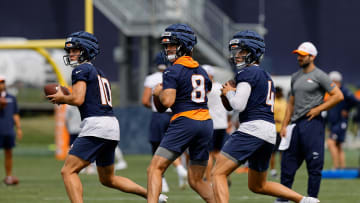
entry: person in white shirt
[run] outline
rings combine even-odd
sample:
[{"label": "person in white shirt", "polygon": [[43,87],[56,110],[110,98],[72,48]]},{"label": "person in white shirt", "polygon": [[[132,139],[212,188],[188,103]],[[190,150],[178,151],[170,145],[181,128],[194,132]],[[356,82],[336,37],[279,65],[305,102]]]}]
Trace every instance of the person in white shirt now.
[{"label": "person in white shirt", "polygon": [[218,82],[214,81],[214,68],[209,65],[201,65],[206,71],[209,77],[212,81],[212,87],[211,91],[207,93],[208,101],[208,105],[209,111],[213,121],[214,130],[213,132],[212,141],[210,142],[209,151],[210,152],[209,157],[208,166],[206,170],[205,176],[207,181],[211,181],[211,172],[214,163],[219,155],[220,151],[226,140],[228,136],[226,130],[229,126],[229,116],[228,112],[224,107],[222,103],[220,95],[221,95],[222,84]]}]

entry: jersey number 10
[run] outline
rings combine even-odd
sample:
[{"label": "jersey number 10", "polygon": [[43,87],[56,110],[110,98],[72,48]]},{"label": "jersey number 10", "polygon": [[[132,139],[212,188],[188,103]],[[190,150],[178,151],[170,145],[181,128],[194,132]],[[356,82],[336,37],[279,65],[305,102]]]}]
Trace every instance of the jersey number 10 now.
[{"label": "jersey number 10", "polygon": [[112,100],[110,84],[108,80],[105,78],[99,76],[101,75],[98,75],[98,79],[100,92],[101,100],[102,105],[108,105],[112,107]]}]

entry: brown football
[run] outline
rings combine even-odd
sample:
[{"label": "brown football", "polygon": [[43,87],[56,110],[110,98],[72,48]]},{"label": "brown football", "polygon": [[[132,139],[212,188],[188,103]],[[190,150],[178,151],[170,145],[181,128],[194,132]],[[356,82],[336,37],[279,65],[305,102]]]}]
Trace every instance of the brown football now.
[{"label": "brown football", "polygon": [[167,109],[165,106],[164,107],[160,101],[160,100],[159,96],[153,96],[153,101],[156,108],[159,113],[162,113],[166,111]]},{"label": "brown football", "polygon": [[227,111],[232,111],[233,109],[230,104],[229,101],[225,95],[221,95],[221,100],[223,105]]},{"label": "brown football", "polygon": [[59,88],[59,86],[60,86],[62,91],[64,94],[65,95],[69,95],[70,93],[70,92],[67,87],[61,86],[57,84],[53,83],[52,84],[48,84],[44,86],[44,92],[46,96],[56,94]]},{"label": "brown football", "polygon": [[231,86],[235,88],[236,87],[236,83],[235,80],[229,80],[227,83]]},{"label": "brown football", "polygon": [[[230,104],[226,96],[225,95],[221,95],[221,100],[223,105],[227,111],[232,111],[233,109]],[[236,83],[235,80],[230,80],[226,82],[230,85],[230,86],[234,88],[236,87]]]}]

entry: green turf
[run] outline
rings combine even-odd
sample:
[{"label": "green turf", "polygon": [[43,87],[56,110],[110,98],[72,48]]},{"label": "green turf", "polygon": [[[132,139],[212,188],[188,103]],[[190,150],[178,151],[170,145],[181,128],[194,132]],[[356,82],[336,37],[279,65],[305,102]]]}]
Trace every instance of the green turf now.
[{"label": "green turf", "polygon": [[[48,145],[52,143],[53,139],[53,126],[52,117],[39,117],[35,118],[22,118],[24,131],[24,139],[14,151],[14,173],[20,180],[19,186],[6,186],[0,183],[0,202],[38,203],[41,202],[69,202],[61,178],[60,172],[63,162],[54,160],[54,153],[48,149]],[[319,199],[320,197],[322,203],[360,203],[360,179],[344,180],[329,180],[323,179]],[[80,176],[84,186],[84,196],[85,202],[146,202],[142,198],[104,187],[99,183],[96,175],[85,175],[81,174]],[[273,197],[254,194],[247,189],[247,174],[232,174],[232,186],[230,189],[230,202],[237,202],[270,203],[274,201]],[[151,158],[149,155],[126,155],[125,158],[130,166],[125,170],[115,172],[123,176],[130,178],[143,186],[146,186],[146,169]],[[166,173],[166,177],[170,186],[170,191],[168,194],[170,203],[188,203],[203,202],[195,192],[188,188],[184,190],[180,190],[177,186],[177,177],[173,167],[170,167]],[[296,177],[294,185],[294,189],[303,194],[306,194],[307,176],[304,163]],[[347,161],[349,166],[358,166],[359,151],[346,151],[347,155]],[[330,168],[329,155],[327,151],[325,168]],[[4,169],[2,164],[0,170],[0,177],[4,177]],[[0,163],[3,163],[3,152],[0,152]]]}]

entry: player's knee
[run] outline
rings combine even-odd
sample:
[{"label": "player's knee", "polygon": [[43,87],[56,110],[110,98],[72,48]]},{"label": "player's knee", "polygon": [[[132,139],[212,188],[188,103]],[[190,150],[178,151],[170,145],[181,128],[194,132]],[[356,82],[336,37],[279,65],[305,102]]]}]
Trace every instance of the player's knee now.
[{"label": "player's knee", "polygon": [[260,194],[264,193],[264,189],[261,185],[249,184],[248,183],[248,187],[250,190],[251,191],[255,193],[260,193]]},{"label": "player's knee", "polygon": [[102,185],[109,187],[112,187],[113,185],[112,177],[111,176],[108,176],[104,177],[99,177],[99,181],[100,181]]},{"label": "player's knee", "polygon": [[200,182],[204,180],[201,178],[204,176],[189,176],[188,181],[189,184],[194,190]]},{"label": "player's knee", "polygon": [[62,177],[64,177],[71,174],[69,169],[65,167],[62,167],[61,172]]}]

